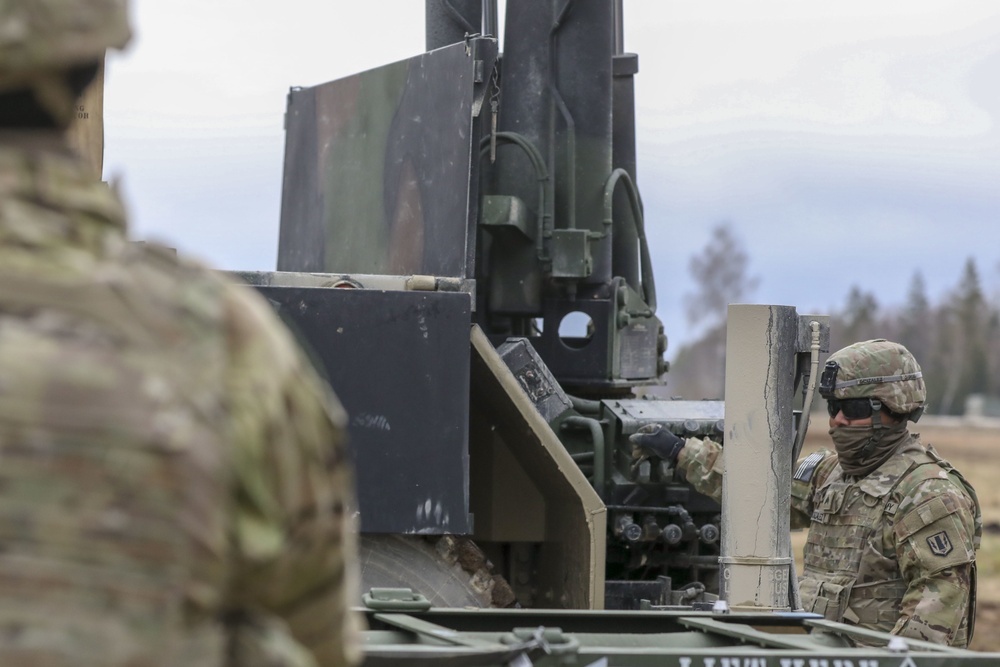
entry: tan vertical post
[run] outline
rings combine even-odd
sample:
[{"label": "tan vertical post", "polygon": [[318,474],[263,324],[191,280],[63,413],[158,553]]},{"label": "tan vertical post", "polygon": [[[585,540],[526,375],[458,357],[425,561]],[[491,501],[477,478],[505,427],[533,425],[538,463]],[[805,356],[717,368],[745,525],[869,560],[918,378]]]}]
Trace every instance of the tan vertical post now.
[{"label": "tan vertical post", "polygon": [[103,172],[104,142],[104,64],[102,60],[96,77],[78,101],[74,118],[68,130],[68,138],[70,143],[91,167],[94,178],[101,179]]},{"label": "tan vertical post", "polygon": [[791,453],[793,442],[793,396],[798,319],[794,308],[786,306],[730,305],[728,310],[725,397],[725,435],[722,521],[723,525],[722,552],[720,559],[722,595],[733,611],[769,611],[789,609],[789,569],[792,562],[789,535]]}]

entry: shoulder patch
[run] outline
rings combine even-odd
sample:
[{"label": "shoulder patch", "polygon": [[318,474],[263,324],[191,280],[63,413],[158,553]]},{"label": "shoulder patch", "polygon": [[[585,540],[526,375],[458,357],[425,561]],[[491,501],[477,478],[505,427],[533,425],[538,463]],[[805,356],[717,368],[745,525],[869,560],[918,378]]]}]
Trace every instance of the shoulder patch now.
[{"label": "shoulder patch", "polygon": [[929,547],[932,554],[939,557],[947,556],[954,548],[952,543],[948,535],[947,531],[940,531],[926,538]]},{"label": "shoulder patch", "polygon": [[794,474],[793,479],[798,481],[809,482],[813,475],[817,466],[827,454],[827,452],[815,452],[803,460]]}]

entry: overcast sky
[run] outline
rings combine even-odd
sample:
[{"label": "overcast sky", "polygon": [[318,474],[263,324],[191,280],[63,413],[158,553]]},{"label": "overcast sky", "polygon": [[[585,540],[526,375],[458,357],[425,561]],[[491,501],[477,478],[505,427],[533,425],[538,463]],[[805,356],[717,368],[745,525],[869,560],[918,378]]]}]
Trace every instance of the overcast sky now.
[{"label": "overcast sky", "polygon": [[[626,49],[638,53],[638,181],[644,200],[662,318],[674,345],[690,338],[681,299],[692,288],[686,262],[707,243],[712,226],[727,219],[745,244],[760,282],[753,301],[797,306],[801,312],[826,312],[842,306],[852,284],[874,292],[882,305],[902,305],[914,271],[922,271],[934,301],[957,284],[966,257],[975,256],[986,288],[1000,291],[1000,2],[950,0],[804,2],[626,0]],[[106,177],[120,178],[138,236],[158,238],[228,269],[274,269],[276,258],[284,134],[281,126],[288,87],[314,85],[423,51],[423,1],[377,0],[366,3],[326,0],[132,0],[136,38],[125,53],[111,58],[106,89]]]}]

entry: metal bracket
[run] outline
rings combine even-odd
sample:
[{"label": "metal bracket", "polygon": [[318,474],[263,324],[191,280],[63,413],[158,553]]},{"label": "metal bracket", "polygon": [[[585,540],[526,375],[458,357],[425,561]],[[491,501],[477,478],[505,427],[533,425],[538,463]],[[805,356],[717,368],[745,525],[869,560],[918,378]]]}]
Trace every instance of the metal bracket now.
[{"label": "metal bracket", "polygon": [[367,608],[378,611],[425,611],[431,608],[431,602],[421,594],[413,592],[411,588],[373,588],[362,596],[363,602]]}]

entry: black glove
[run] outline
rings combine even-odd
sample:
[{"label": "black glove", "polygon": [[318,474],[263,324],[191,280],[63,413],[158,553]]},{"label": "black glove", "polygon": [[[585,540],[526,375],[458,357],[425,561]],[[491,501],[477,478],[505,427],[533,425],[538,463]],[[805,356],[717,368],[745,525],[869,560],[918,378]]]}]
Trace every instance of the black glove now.
[{"label": "black glove", "polygon": [[648,424],[640,428],[635,434],[631,435],[629,439],[633,446],[634,455],[637,448],[642,454],[655,456],[668,463],[673,467],[676,463],[678,457],[685,444],[685,440],[674,434],[660,424]]}]

